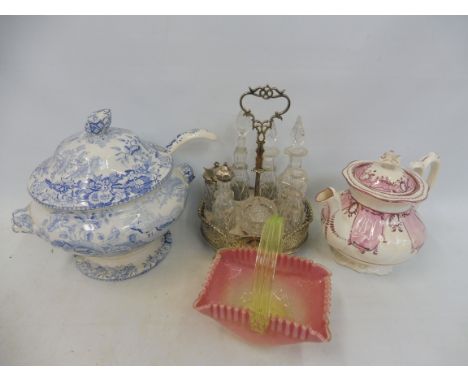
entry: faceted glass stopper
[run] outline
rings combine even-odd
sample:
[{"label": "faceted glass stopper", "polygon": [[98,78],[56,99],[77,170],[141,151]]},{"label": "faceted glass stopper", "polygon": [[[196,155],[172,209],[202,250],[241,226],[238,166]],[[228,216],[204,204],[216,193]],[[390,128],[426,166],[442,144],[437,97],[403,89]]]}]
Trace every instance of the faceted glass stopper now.
[{"label": "faceted glass stopper", "polygon": [[275,121],[272,121],[271,127],[266,133],[265,140],[267,145],[270,146],[274,145],[277,141],[277,130]]},{"label": "faceted glass stopper", "polygon": [[244,115],[243,111],[240,111],[237,117],[236,122],[236,127],[239,135],[243,137],[245,137],[248,133],[251,128],[252,128],[252,124],[250,119]]},{"label": "faceted glass stopper", "polygon": [[293,141],[294,145],[303,145],[305,141],[305,132],[301,116],[298,116],[298,117],[292,129],[291,134]]}]

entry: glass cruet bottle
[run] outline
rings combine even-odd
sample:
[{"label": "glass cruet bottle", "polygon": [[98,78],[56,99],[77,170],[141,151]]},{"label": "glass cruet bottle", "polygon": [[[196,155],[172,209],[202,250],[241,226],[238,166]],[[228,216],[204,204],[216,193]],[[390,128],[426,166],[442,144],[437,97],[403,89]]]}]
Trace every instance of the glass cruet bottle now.
[{"label": "glass cruet bottle", "polygon": [[277,202],[280,214],[285,218],[285,228],[290,231],[299,225],[304,219],[304,209],[303,200],[306,195],[308,184],[308,176],[306,172],[302,167],[302,161],[309,151],[303,146],[305,139],[305,133],[301,117],[299,115],[291,133],[293,140],[293,144],[286,148],[285,152],[289,157],[289,163],[287,167],[279,177],[278,184],[278,193]]},{"label": "glass cruet bottle", "polygon": [[230,167],[225,163],[216,170],[216,178],[217,186],[214,195],[214,200],[212,209],[213,217],[212,217],[214,226],[224,231],[228,232],[235,226],[235,214],[234,193],[231,188],[231,182],[234,174]]},{"label": "glass cruet bottle", "polygon": [[237,140],[237,144],[234,151],[234,161],[232,171],[233,169],[234,176],[231,185],[231,187],[234,193],[234,200],[239,201],[249,198],[249,179],[247,161],[247,157],[248,153],[246,145],[246,137],[251,127],[251,122],[241,111],[236,120],[236,128],[238,133]]},{"label": "glass cruet bottle", "polygon": [[205,210],[212,211],[212,209],[214,198],[214,194],[216,190],[216,183],[217,183],[215,175],[220,166],[220,162],[214,162],[213,168],[205,168],[204,170],[203,177],[205,185],[203,196],[204,206]]},{"label": "glass cruet bottle", "polygon": [[279,154],[279,150],[276,146],[277,136],[276,126],[273,121],[271,128],[267,131],[265,139],[265,150],[263,156],[263,161],[262,165],[263,171],[261,175],[260,182],[260,196],[273,200],[275,200],[277,196],[277,186],[276,163],[276,158]]}]

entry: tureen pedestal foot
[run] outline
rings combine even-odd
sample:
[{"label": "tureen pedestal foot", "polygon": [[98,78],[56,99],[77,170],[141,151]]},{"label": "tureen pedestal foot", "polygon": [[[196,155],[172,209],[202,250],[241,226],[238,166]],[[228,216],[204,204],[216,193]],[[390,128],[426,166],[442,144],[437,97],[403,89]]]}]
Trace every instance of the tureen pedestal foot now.
[{"label": "tureen pedestal foot", "polygon": [[334,247],[330,246],[333,252],[334,256],[334,260],[339,264],[345,266],[354,270],[361,273],[366,273],[380,275],[386,275],[392,272],[394,266],[390,265],[377,265],[363,262],[348,256]]},{"label": "tureen pedestal foot", "polygon": [[171,232],[169,230],[159,238],[147,244],[132,251],[119,256],[95,257],[92,256],[74,255],[75,262],[79,270],[85,275],[98,280],[113,281],[125,280],[143,274],[158,265],[166,256],[169,252],[172,242]]}]

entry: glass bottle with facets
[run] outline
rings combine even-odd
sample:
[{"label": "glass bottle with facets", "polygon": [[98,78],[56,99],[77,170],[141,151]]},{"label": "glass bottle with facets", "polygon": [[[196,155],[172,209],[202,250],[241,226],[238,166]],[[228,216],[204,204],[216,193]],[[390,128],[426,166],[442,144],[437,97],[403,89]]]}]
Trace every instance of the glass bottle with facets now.
[{"label": "glass bottle with facets", "polygon": [[235,226],[235,214],[234,193],[231,188],[231,184],[234,174],[233,172],[225,162],[216,172],[216,176],[217,186],[214,195],[214,200],[212,209],[213,215],[213,224],[220,229],[228,232]]},{"label": "glass bottle with facets", "polygon": [[260,196],[273,200],[275,200],[277,196],[277,186],[276,163],[276,158],[279,154],[279,150],[276,146],[277,136],[276,126],[273,121],[271,128],[267,131],[265,139],[265,150],[263,156],[263,161],[262,165],[263,171],[260,180]]},{"label": "glass bottle with facets", "polygon": [[308,183],[308,176],[306,172],[302,167],[302,161],[309,151],[303,145],[305,141],[305,133],[301,117],[298,117],[291,134],[294,143],[284,151],[289,157],[289,163],[287,167],[279,177],[278,184],[278,193],[277,202],[280,214],[285,218],[285,228],[289,231],[301,224],[304,218],[304,209],[303,200],[306,195]]},{"label": "glass bottle with facets", "polygon": [[234,175],[231,186],[234,193],[234,200],[239,201],[249,198],[249,179],[247,161],[247,155],[248,153],[246,145],[246,137],[251,127],[251,123],[250,119],[244,116],[243,112],[240,112],[236,121],[236,126],[238,134],[237,139],[237,145],[234,151],[234,161],[232,170],[233,170]]},{"label": "glass bottle with facets", "polygon": [[216,190],[217,182],[215,175],[220,166],[220,162],[215,162],[212,168],[205,168],[204,170],[203,177],[205,185],[203,196],[204,206],[205,210],[212,211],[212,208],[214,200],[214,194]]}]

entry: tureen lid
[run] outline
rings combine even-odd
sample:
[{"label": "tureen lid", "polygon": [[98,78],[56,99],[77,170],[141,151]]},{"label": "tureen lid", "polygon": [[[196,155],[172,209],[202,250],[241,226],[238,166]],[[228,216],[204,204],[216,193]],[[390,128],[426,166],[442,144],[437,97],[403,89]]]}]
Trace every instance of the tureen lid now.
[{"label": "tureen lid", "polygon": [[111,110],[104,109],[92,113],[88,118],[83,132],[75,134],[61,142],[52,157],[48,158],[37,167],[30,176],[29,185],[29,191],[32,197],[39,202],[53,208],[82,210],[107,207],[126,202],[150,192],[164,180],[171,170],[172,166],[172,158],[170,153],[162,147],[141,140],[129,130],[111,127]]},{"label": "tureen lid", "polygon": [[343,170],[343,174],[350,186],[373,197],[386,201],[395,202],[418,202],[423,200],[427,197],[428,187],[426,182],[415,171],[401,168],[399,156],[392,151],[388,151],[381,156],[379,160],[375,161],[356,161],[352,162]]}]

